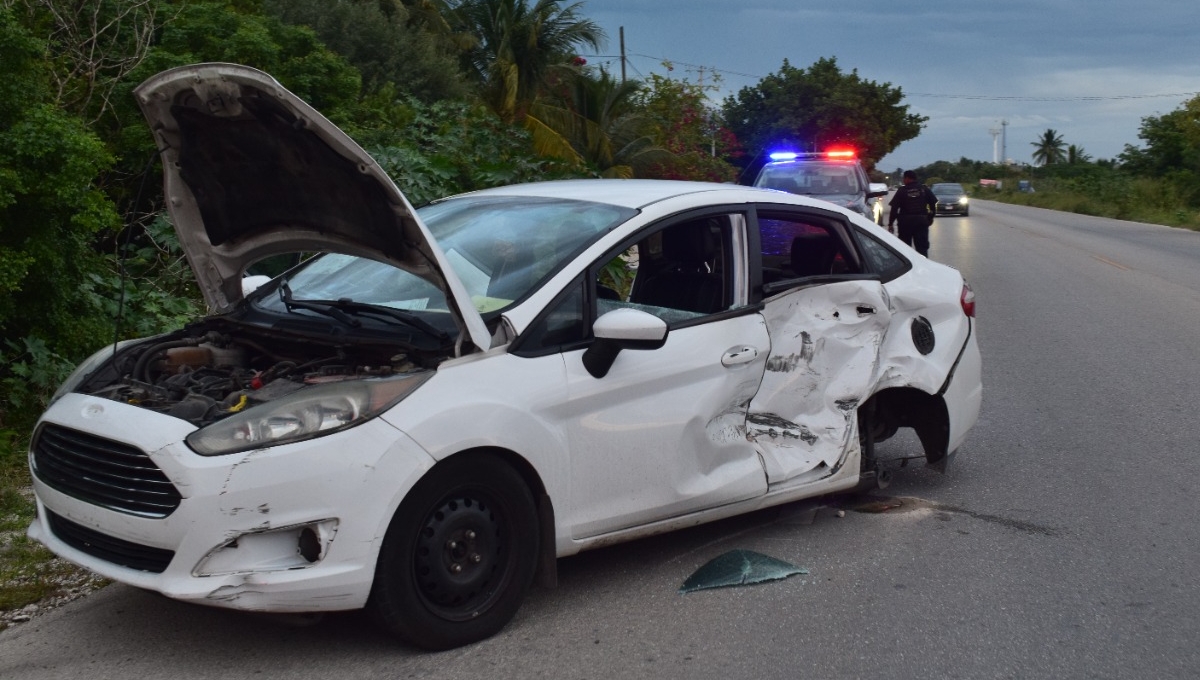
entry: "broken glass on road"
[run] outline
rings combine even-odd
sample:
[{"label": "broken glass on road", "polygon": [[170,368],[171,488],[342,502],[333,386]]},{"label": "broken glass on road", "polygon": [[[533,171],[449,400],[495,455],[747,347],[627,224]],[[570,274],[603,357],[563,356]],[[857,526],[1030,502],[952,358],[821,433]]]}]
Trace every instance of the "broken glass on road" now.
[{"label": "broken glass on road", "polygon": [[808,570],[754,551],[737,549],[720,555],[702,566],[686,579],[678,592],[685,593],[706,589],[756,584],[771,581],[784,579],[797,574],[809,574]]}]

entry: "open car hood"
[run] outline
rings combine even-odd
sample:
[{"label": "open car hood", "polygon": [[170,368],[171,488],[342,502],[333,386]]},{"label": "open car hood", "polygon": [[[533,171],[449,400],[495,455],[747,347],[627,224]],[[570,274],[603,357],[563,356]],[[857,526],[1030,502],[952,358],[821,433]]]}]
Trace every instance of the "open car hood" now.
[{"label": "open car hood", "polygon": [[211,63],[175,68],[155,75],[137,87],[134,94],[151,127],[162,156],[165,198],[173,223],[209,308],[217,312],[229,311],[243,296],[241,279],[247,266],[270,255],[301,252],[337,252],[386,262],[428,280],[445,292],[458,328],[481,350],[490,347],[490,335],[464,286],[412,206],[374,159],[336,126],[265,73],[242,65]]}]

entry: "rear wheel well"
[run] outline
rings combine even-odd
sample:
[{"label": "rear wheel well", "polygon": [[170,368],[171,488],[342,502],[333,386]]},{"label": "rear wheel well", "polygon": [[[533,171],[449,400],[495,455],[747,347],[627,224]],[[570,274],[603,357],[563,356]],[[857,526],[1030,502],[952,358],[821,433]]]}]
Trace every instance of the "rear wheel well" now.
[{"label": "rear wheel well", "polygon": [[909,427],[915,431],[923,446],[927,465],[939,470],[944,470],[947,457],[950,431],[948,410],[943,397],[936,395],[931,395],[912,387],[887,388],[875,394],[864,405],[864,409],[872,415],[872,433],[874,442],[881,442],[893,436],[900,428]]}]

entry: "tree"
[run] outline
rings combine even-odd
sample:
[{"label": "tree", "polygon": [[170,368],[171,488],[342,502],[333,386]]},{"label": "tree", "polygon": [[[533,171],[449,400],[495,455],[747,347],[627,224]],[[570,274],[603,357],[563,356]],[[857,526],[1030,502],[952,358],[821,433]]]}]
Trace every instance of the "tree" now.
[{"label": "tree", "polygon": [[23,0],[28,15],[44,20],[48,27],[48,54],[56,67],[49,71],[55,93],[53,100],[64,108],[93,122],[103,116],[110,107],[113,91],[119,81],[138,66],[145,57],[155,34],[170,13],[161,0]]},{"label": "tree", "polygon": [[903,92],[889,83],[879,83],[862,79],[855,70],[847,74],[840,71],[835,58],[821,58],[807,69],[796,69],[786,59],[778,72],[767,76],[757,86],[743,88],[737,95],[726,98],[723,108],[725,122],[751,155],[749,163],[760,162],[769,147],[788,145],[797,150],[822,150],[834,145],[849,145],[854,147],[868,168],[904,141],[917,137],[928,118],[909,112],[909,106],[901,104]]},{"label": "tree", "polygon": [[1066,157],[1064,150],[1064,142],[1061,136],[1054,129],[1047,129],[1037,141],[1031,143],[1035,148],[1032,157],[1035,163],[1044,166],[1064,161]]},{"label": "tree", "polygon": [[708,104],[707,93],[718,90],[718,83],[703,85],[652,74],[647,85],[639,94],[638,99],[648,134],[657,145],[673,154],[650,167],[647,176],[655,178],[731,182],[736,180],[737,170],[728,160],[741,154],[736,138],[724,125],[720,113]]},{"label": "tree", "polygon": [[1120,157],[1124,168],[1131,173],[1151,177],[1163,177],[1183,169],[1200,173],[1200,95],[1186,102],[1178,109],[1163,115],[1143,118],[1138,136],[1144,143],[1144,148],[1127,145]]},{"label": "tree", "polygon": [[535,155],[528,131],[519,126],[502,122],[491,110],[479,103],[445,101],[428,104],[414,100],[406,102],[408,117],[385,144],[367,149],[412,202],[418,205],[455,193],[514,183],[582,176],[583,172],[563,162]]},{"label": "tree", "polygon": [[424,22],[410,21],[410,11],[398,0],[265,0],[264,7],[268,13],[290,24],[309,26],[327,47],[345,58],[362,73],[364,92],[374,92],[388,83],[397,91],[425,102],[466,98],[470,92],[458,61],[458,54],[449,40],[423,27]]},{"label": "tree", "polygon": [[[82,119],[57,106],[57,82],[47,60],[47,46],[22,27],[9,7],[0,5],[0,63],[4,63],[5,77],[0,79],[0,340],[0,393],[5,401],[0,406],[0,425],[29,384],[30,374],[13,373],[34,365],[39,353],[43,359],[55,353],[78,359],[106,338],[93,298],[79,293],[103,267],[91,247],[95,234],[118,225],[116,210],[99,187],[99,178],[113,160],[99,139],[88,131]],[[48,375],[39,389],[65,376]],[[54,352],[45,352],[48,341],[54,341]]]},{"label": "tree", "polygon": [[1067,147],[1065,160],[1069,164],[1076,164],[1089,163],[1092,159],[1092,157],[1084,151],[1082,147],[1072,144]]},{"label": "tree", "polygon": [[639,111],[636,98],[643,86],[637,81],[619,82],[603,70],[597,75],[584,71],[580,71],[558,85],[556,98],[544,97],[535,103],[524,124],[532,133],[536,151],[540,154],[565,160],[592,168],[604,177],[631,178],[646,170],[650,164],[664,159],[671,154],[655,146],[653,140],[645,134],[643,119]]},{"label": "tree", "polygon": [[449,23],[475,37],[477,43],[464,53],[469,69],[480,81],[483,99],[505,121],[521,120],[547,81],[551,72],[570,66],[574,49],[585,46],[598,50],[604,40],[604,33],[596,23],[580,16],[581,2],[563,7],[558,0],[536,0],[532,6],[528,0],[463,0],[451,6]]}]

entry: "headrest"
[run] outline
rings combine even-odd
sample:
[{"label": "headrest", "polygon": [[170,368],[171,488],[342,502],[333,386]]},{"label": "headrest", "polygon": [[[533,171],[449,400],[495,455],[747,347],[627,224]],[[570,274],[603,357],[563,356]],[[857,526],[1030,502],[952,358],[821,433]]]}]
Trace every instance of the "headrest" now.
[{"label": "headrest", "polygon": [[798,277],[829,274],[838,252],[837,244],[830,234],[821,232],[799,235],[793,239],[791,249],[791,264],[793,273]]},{"label": "headrest", "polygon": [[710,220],[704,220],[671,226],[663,232],[663,254],[666,259],[687,264],[701,264],[709,261],[717,251],[718,243],[718,235]]}]

